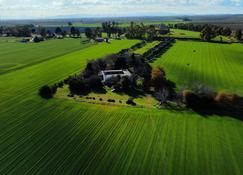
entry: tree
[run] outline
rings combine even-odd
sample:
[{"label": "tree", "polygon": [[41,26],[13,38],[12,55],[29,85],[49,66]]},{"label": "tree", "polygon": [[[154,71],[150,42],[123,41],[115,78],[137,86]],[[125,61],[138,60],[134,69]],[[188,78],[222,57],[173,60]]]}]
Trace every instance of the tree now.
[{"label": "tree", "polygon": [[159,67],[157,67],[152,70],[152,74],[151,76],[152,80],[152,84],[155,89],[155,90],[159,90],[160,89],[166,85],[166,74],[163,68],[162,68],[158,66]]},{"label": "tree", "polygon": [[79,37],[80,37],[81,33],[79,29],[77,29],[76,32],[76,36]]},{"label": "tree", "polygon": [[84,83],[84,79],[75,77],[73,78],[68,81],[69,89],[72,94],[76,94],[79,95],[84,94],[88,92],[88,88],[85,82]]},{"label": "tree", "polygon": [[148,31],[147,30],[148,36],[148,40],[151,40],[152,41],[157,34],[156,35],[156,30],[154,25],[150,25]]},{"label": "tree", "polygon": [[77,35],[76,34],[76,28],[75,27],[71,27],[70,31],[70,35],[73,36]]},{"label": "tree", "polygon": [[42,27],[40,30],[40,34],[42,37],[46,37],[47,33],[45,28]]},{"label": "tree", "polygon": [[46,85],[42,87],[39,89],[39,94],[42,98],[49,99],[53,97],[53,93],[51,87],[50,87]]},{"label": "tree", "polygon": [[92,39],[93,37],[93,32],[91,28],[86,28],[85,30],[85,34],[87,38]]},{"label": "tree", "polygon": [[68,25],[71,26],[73,25],[72,22],[68,22]]},{"label": "tree", "polygon": [[59,27],[57,27],[55,31],[55,33],[61,35],[62,33],[62,29]]},{"label": "tree", "polygon": [[206,26],[201,32],[201,36],[202,40],[207,41],[211,41],[211,39],[215,37],[215,34],[212,30],[210,26]]},{"label": "tree", "polygon": [[183,93],[183,100],[184,102],[187,106],[188,107],[193,109],[201,107],[200,106],[200,98],[195,92],[188,90],[184,90]]},{"label": "tree", "polygon": [[236,30],[234,33],[234,36],[239,42],[242,38],[242,31],[239,29],[240,30]]},{"label": "tree", "polygon": [[230,28],[228,27],[226,27],[222,29],[221,34],[225,36],[230,36],[232,32]]},{"label": "tree", "polygon": [[165,104],[169,96],[169,90],[166,88],[162,88],[157,92],[155,94],[156,99],[160,101],[160,105],[162,105],[164,102]]}]

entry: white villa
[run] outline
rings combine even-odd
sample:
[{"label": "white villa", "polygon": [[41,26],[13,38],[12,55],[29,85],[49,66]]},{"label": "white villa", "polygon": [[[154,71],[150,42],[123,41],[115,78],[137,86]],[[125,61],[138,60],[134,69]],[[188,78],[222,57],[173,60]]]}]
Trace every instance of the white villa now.
[{"label": "white villa", "polygon": [[99,75],[102,79],[103,84],[104,83],[108,82],[108,81],[118,77],[120,76],[121,77],[130,77],[132,74],[127,70],[103,70],[105,71],[101,71],[99,74]]}]

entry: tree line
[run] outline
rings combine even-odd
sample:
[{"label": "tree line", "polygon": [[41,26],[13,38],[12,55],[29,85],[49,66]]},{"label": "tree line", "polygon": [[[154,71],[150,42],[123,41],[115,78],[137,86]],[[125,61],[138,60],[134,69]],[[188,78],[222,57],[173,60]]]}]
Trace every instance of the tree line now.
[{"label": "tree line", "polygon": [[235,38],[239,41],[242,39],[242,31],[241,29],[233,30],[232,29],[228,27],[224,27],[216,25],[208,24],[202,24],[184,23],[180,23],[178,24],[170,24],[168,25],[170,28],[186,30],[192,31],[201,32],[201,39],[206,40],[204,41],[209,41],[216,37],[217,36],[227,36],[227,37],[231,36]]}]

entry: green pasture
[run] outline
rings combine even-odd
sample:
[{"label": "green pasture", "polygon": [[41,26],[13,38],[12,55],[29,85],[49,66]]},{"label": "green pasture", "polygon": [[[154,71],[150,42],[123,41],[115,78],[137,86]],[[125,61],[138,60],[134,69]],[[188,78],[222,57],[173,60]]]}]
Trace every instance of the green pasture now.
[{"label": "green pasture", "polygon": [[170,29],[170,33],[166,35],[162,35],[165,36],[169,37],[184,38],[200,38],[200,32],[196,32],[187,30],[175,29]]},{"label": "green pasture", "polygon": [[141,48],[134,51],[134,53],[139,54],[143,54],[150,49],[154,47],[160,43],[159,41],[154,41],[149,43],[148,44],[147,42],[145,46]]},{"label": "green pasture", "polygon": [[224,90],[236,93],[243,94],[243,45],[239,44],[217,44],[213,43],[199,42],[177,41],[171,49],[165,53],[162,57],[157,59],[152,65],[160,65],[164,67],[168,75],[169,79],[175,81],[178,86],[185,86],[183,87],[192,86],[195,84],[203,84],[208,86],[217,90]]},{"label": "green pasture", "polygon": [[[104,43],[86,48],[37,64],[7,73],[0,76],[0,174],[53,174],[75,174],[106,175],[133,174],[198,175],[242,175],[243,169],[241,165],[243,161],[243,125],[242,121],[227,117],[212,116],[208,117],[202,117],[190,111],[175,111],[151,109],[126,108],[96,105],[91,105],[64,99],[43,100],[37,94],[39,87],[45,84],[53,84],[84,68],[88,60],[98,58],[130,47],[139,41],[120,40],[122,41],[114,41],[110,44]],[[207,49],[212,53],[205,56],[214,55],[209,45],[202,43],[203,50],[199,51],[199,43],[192,42],[185,46],[181,46],[183,42],[178,42],[168,53],[158,60],[157,64],[163,65],[173,50],[178,52],[178,46],[183,52],[174,53],[178,60],[183,59],[184,49],[189,50],[195,48],[199,54]],[[215,45],[219,47],[225,47],[227,52],[231,51],[228,56],[235,58],[235,54],[242,51],[241,46],[227,45]],[[167,63],[170,78],[175,79],[178,70],[171,71],[171,65]],[[217,58],[219,64],[223,64],[229,59],[224,52],[225,57],[221,61],[221,57]],[[194,54],[189,52],[185,58],[189,57]],[[175,58],[171,56],[172,64]],[[210,65],[214,70],[218,68]],[[184,73],[188,77],[193,75]],[[182,73],[182,78],[187,79]],[[230,66],[234,65],[232,61]]]},{"label": "green pasture", "polygon": [[81,39],[69,39],[69,38],[61,40],[48,40],[43,42],[37,43],[21,43],[19,42],[20,38],[1,38],[0,36],[0,74],[10,71],[28,66],[60,56],[89,46],[91,44],[87,43],[85,44],[81,43]]}]

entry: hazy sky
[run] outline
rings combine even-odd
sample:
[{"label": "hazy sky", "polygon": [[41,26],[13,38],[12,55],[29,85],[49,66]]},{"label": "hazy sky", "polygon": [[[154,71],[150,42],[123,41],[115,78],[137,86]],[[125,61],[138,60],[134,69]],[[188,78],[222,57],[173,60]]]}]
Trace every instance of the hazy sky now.
[{"label": "hazy sky", "polygon": [[98,16],[119,16],[154,15],[162,15],[185,14],[224,14],[228,13],[235,14],[243,13],[243,0],[0,0],[0,19],[7,18],[38,18],[56,16],[60,16],[78,14],[85,16],[83,17]]}]

